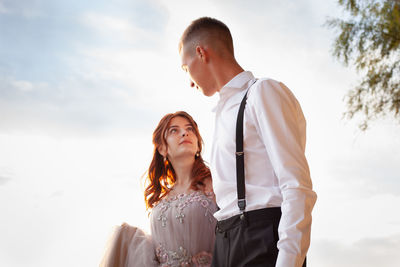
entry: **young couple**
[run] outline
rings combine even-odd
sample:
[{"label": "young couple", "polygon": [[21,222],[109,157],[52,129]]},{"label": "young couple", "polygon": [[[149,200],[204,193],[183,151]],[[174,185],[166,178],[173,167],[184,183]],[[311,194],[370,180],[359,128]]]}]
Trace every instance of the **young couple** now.
[{"label": "young couple", "polygon": [[300,267],[306,264],[306,254],[310,243],[311,213],[317,197],[312,188],[308,165],[305,156],[305,120],[298,102],[289,89],[282,83],[269,79],[256,79],[251,72],[244,71],[235,59],[232,38],[228,27],[216,19],[204,17],[192,22],[182,35],[179,48],[183,68],[190,76],[192,86],[202,91],[207,97],[219,92],[220,99],[215,110],[215,130],[210,162],[211,172],[201,159],[202,140],[196,123],[189,114],[182,112],[164,115],[153,134],[154,154],[148,172],[148,186],[145,191],[146,206],[151,210],[151,236],[146,236],[140,229],[124,224],[117,229],[100,266],[207,266],[222,267],[259,266]]}]

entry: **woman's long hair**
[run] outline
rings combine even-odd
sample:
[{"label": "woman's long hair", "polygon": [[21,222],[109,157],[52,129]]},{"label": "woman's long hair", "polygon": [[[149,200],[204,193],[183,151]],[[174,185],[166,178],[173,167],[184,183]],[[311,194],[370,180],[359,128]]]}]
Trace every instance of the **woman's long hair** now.
[{"label": "woman's long hair", "polygon": [[199,156],[196,155],[191,174],[192,182],[190,187],[194,190],[198,190],[204,188],[204,180],[207,178],[211,178],[211,174],[209,169],[205,164],[201,154],[203,142],[199,132],[197,124],[189,114],[183,111],[179,111],[174,113],[170,113],[164,116],[160,121],[153,134],[153,140],[154,150],[153,157],[148,170],[146,182],[148,185],[145,190],[144,196],[147,209],[150,209],[169,192],[176,180],[176,175],[173,167],[168,160],[164,161],[164,157],[159,153],[158,148],[163,145],[167,147],[166,136],[166,132],[170,122],[174,118],[178,116],[185,118],[189,121],[193,128],[198,141]]}]

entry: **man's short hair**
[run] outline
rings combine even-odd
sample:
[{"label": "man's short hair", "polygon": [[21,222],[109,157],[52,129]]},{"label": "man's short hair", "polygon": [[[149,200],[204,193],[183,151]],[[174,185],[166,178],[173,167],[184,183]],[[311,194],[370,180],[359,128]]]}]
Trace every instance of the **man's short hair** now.
[{"label": "man's short hair", "polygon": [[196,40],[200,38],[206,41],[207,39],[210,41],[218,41],[218,44],[223,46],[222,48],[234,55],[233,46],[233,42],[231,34],[229,28],[222,22],[216,19],[209,17],[202,17],[195,20],[187,27],[182,36],[179,45],[179,50],[181,50],[183,45]]}]

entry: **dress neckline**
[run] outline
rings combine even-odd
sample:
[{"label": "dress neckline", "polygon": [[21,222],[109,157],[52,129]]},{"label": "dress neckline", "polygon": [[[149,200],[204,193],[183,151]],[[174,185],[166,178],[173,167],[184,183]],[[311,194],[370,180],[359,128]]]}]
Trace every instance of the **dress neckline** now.
[{"label": "dress neckline", "polygon": [[174,200],[182,199],[189,196],[198,195],[203,195],[207,197],[208,198],[212,197],[215,194],[211,191],[208,191],[204,192],[200,190],[194,191],[195,190],[191,190],[191,191],[183,193],[178,194],[170,197],[168,195],[163,198],[162,198],[160,202],[164,201],[169,202],[176,201]]}]

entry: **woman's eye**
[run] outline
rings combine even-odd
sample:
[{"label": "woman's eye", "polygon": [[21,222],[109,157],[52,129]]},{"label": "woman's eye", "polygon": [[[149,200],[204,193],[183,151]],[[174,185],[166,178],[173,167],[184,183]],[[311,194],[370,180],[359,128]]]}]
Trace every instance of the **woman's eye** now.
[{"label": "woman's eye", "polygon": [[194,130],[193,127],[188,127],[187,130],[189,131],[193,131]]},{"label": "woman's eye", "polygon": [[178,131],[177,130],[173,128],[173,129],[170,130],[170,133],[174,133]]}]

